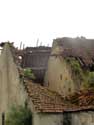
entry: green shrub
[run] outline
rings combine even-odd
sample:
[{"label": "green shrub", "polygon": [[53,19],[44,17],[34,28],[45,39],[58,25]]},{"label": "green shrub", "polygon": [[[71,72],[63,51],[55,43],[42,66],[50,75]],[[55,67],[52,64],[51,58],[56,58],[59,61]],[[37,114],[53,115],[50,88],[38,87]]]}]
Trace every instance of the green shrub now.
[{"label": "green shrub", "polygon": [[24,70],[24,76],[26,77],[34,80],[35,78],[35,77],[31,69],[29,68],[25,69]]},{"label": "green shrub", "polygon": [[70,57],[68,57],[65,59],[66,61],[70,66],[72,70],[73,76],[75,76],[76,79],[73,80],[77,80],[74,82],[77,82],[78,79],[82,84],[83,82],[83,87],[86,88],[94,88],[94,72],[90,72],[89,70],[83,70],[80,65],[78,61],[79,60],[74,59],[76,58]]},{"label": "green shrub", "polygon": [[71,64],[72,69],[75,73],[76,74],[80,74],[81,70],[81,68],[79,62],[76,60],[72,59]]},{"label": "green shrub", "polygon": [[79,74],[81,72],[81,68],[79,62],[74,58],[69,58],[69,56],[66,60],[70,65],[72,69],[72,70],[74,73]]},{"label": "green shrub", "polygon": [[80,80],[84,80],[84,75],[80,65],[78,61],[79,60],[74,59],[76,58],[70,57],[68,57],[67,56],[66,61],[70,66],[72,70],[72,73]]},{"label": "green shrub", "polygon": [[89,72],[88,83],[88,87],[94,87],[94,72]]},{"label": "green shrub", "polygon": [[24,107],[20,106],[16,107],[12,107],[8,113],[6,119],[6,125],[31,125],[32,124],[31,120],[32,122],[32,115],[30,110]]}]

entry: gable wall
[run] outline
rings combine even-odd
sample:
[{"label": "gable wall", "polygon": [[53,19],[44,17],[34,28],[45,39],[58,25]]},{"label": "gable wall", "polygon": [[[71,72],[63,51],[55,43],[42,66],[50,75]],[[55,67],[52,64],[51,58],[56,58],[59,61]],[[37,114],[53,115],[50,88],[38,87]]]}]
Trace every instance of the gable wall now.
[{"label": "gable wall", "polygon": [[[11,106],[16,105],[24,105],[25,99],[26,99],[26,95],[24,91],[24,89],[20,81],[19,76],[19,75],[16,64],[14,62],[10,49],[8,44],[6,44],[3,51],[2,52],[1,56],[0,57],[0,120],[2,116],[3,111],[4,112],[6,116],[6,113],[9,109]],[[0,125],[1,125],[1,119],[0,121]]]},{"label": "gable wall", "polygon": [[[58,56],[50,56],[48,63],[48,67],[45,77],[45,85],[49,87],[51,89],[58,92],[59,93],[65,95],[69,94],[73,92],[74,92],[75,88],[75,86],[71,77],[71,71],[70,73],[69,69],[66,64],[62,56],[56,55]],[[59,54],[59,52],[61,48],[60,48],[55,44],[57,43],[53,43],[56,45],[53,45],[52,52],[51,54],[53,55],[54,54]]]}]

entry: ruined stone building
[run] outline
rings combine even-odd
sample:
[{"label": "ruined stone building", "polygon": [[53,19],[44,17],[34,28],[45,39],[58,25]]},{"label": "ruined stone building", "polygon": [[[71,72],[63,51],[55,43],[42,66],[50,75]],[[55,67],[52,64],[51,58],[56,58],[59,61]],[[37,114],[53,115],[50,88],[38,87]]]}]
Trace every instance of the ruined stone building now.
[{"label": "ruined stone building", "polygon": [[91,72],[91,75],[94,70],[94,40],[86,39],[82,37],[83,38],[68,38],[64,37],[66,38],[59,38],[54,40],[51,55],[48,63],[48,67],[45,78],[45,85],[46,85],[51,89],[56,91],[66,96],[67,95],[74,92],[75,91],[80,91],[78,90],[84,88],[86,82],[87,84],[88,80],[87,74],[88,75],[88,77]]},{"label": "ruined stone building", "polygon": [[[93,39],[89,44],[88,41],[91,41],[83,38],[79,39],[78,38],[74,39],[70,38],[65,38],[61,39],[56,39],[53,44],[52,51],[49,48],[44,52],[43,48],[32,48],[28,48],[23,52],[27,51],[24,53],[21,51],[17,52],[17,50],[13,51],[13,50],[9,43],[4,44],[2,52],[0,56],[0,103],[0,125],[2,125],[2,114],[4,114],[6,119],[6,115],[12,105],[24,105],[27,103],[28,109],[29,107],[32,113],[32,125],[93,125],[94,123],[94,89],[92,88],[86,89],[84,92],[81,88],[85,87],[84,82],[84,78],[82,77],[85,77],[87,83],[89,79],[88,77],[93,71]],[[38,67],[41,70],[44,66],[46,74],[45,75],[43,73],[42,78],[45,77],[45,82],[42,86],[40,83],[36,83],[30,79],[24,77],[23,68],[27,68],[28,67],[35,68],[38,72],[39,73]],[[18,60],[19,56],[23,56],[22,57],[20,64],[21,63],[23,64],[21,68]],[[44,56],[45,60],[44,61],[42,57],[45,52],[47,57]],[[75,41],[79,40],[81,44],[76,44]],[[38,59],[42,59],[41,60],[38,65]],[[85,75],[83,71],[87,72],[86,73]],[[36,52],[35,49],[39,49]],[[75,66],[77,68],[75,68],[71,66]],[[85,42],[86,40],[86,44],[83,44]],[[39,53],[39,56],[36,55]],[[76,49],[75,51],[75,47],[77,47]],[[46,61],[48,61],[48,65],[47,63]],[[31,62],[27,61],[30,60]],[[40,63],[43,62],[43,64]],[[29,53],[30,55],[27,54]],[[71,61],[72,58],[72,63]],[[34,62],[31,61],[33,60]],[[81,68],[78,67],[80,66]]]}]

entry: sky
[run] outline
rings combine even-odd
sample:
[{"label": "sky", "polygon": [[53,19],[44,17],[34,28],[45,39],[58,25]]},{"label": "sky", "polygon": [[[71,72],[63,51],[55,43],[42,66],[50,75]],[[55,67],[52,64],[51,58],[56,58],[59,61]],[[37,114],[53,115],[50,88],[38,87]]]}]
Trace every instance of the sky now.
[{"label": "sky", "polygon": [[83,36],[87,38],[94,38],[94,0],[0,0],[0,42],[11,41],[9,42],[14,42],[16,46],[20,47],[21,40],[25,46],[36,46],[38,40],[38,45],[52,46],[53,39],[61,37],[72,37]]}]

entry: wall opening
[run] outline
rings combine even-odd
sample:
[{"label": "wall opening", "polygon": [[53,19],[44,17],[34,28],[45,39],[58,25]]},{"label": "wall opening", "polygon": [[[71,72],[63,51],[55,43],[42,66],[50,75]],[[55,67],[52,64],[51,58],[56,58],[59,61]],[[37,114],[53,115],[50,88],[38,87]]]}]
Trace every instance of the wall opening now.
[{"label": "wall opening", "polygon": [[2,116],[2,125],[5,125],[5,113],[3,111]]},{"label": "wall opening", "polygon": [[62,74],[60,74],[60,80],[62,80]]},{"label": "wall opening", "polygon": [[71,120],[72,122],[72,117],[70,113],[64,113],[64,115],[63,119],[64,117],[63,121],[63,125],[72,125]]},{"label": "wall opening", "polygon": [[71,88],[68,88],[68,92],[71,92]]}]

